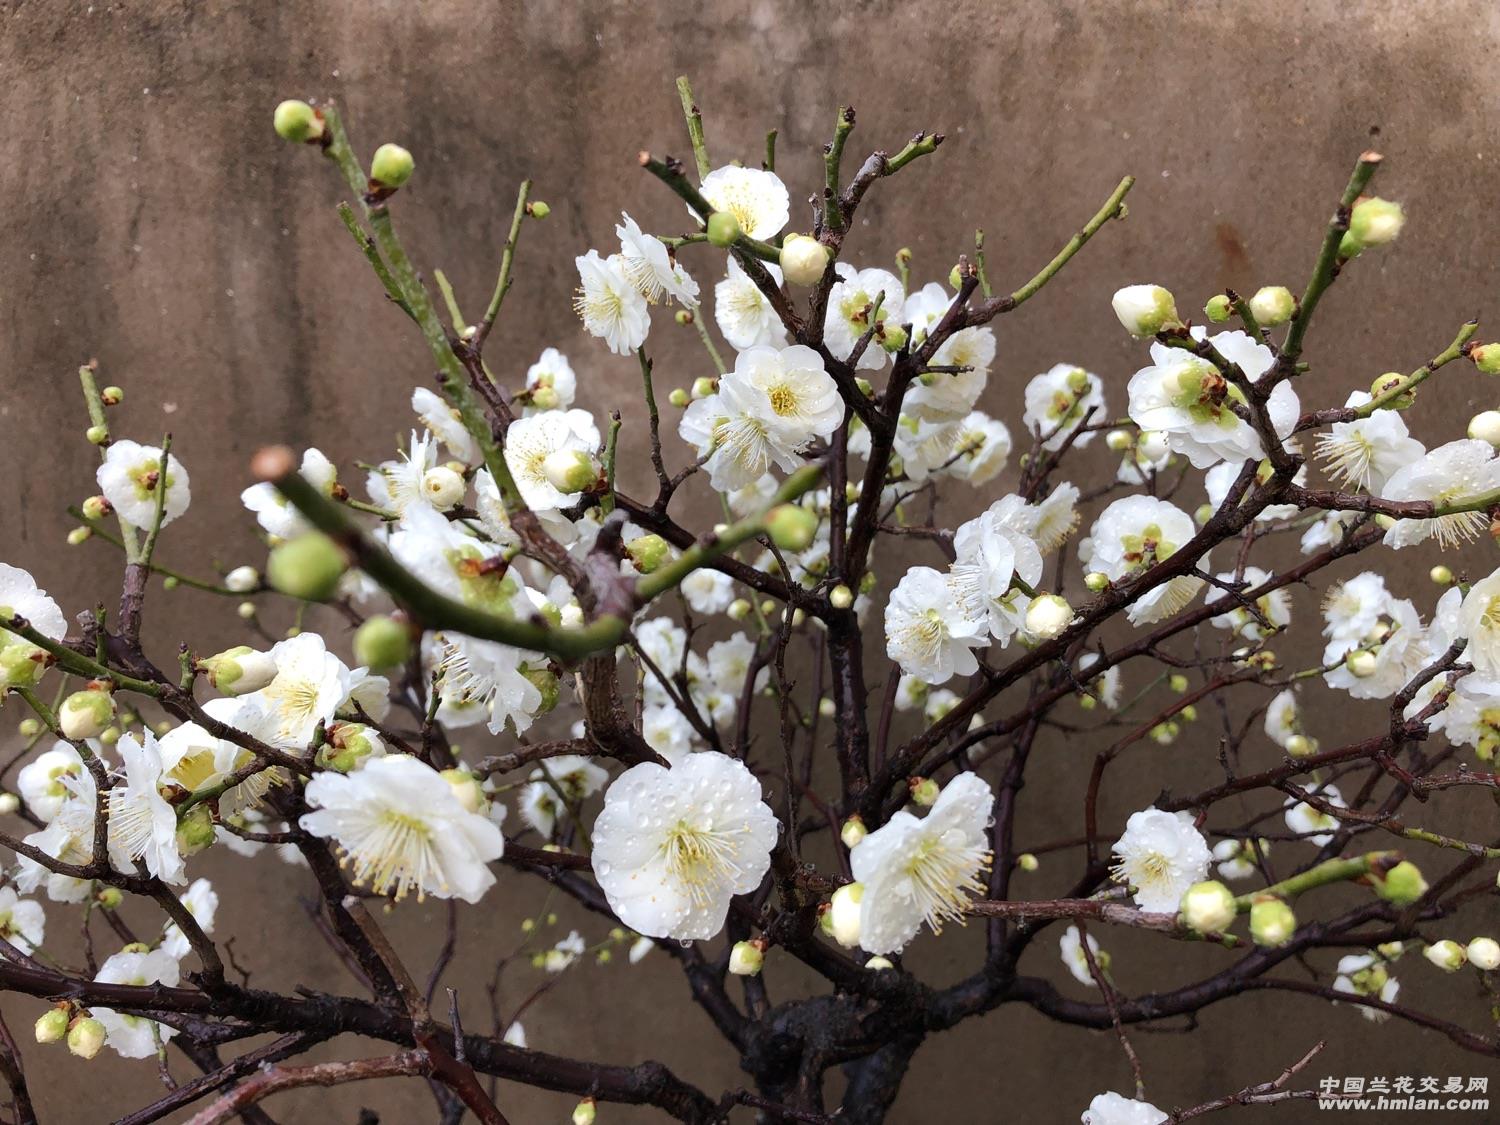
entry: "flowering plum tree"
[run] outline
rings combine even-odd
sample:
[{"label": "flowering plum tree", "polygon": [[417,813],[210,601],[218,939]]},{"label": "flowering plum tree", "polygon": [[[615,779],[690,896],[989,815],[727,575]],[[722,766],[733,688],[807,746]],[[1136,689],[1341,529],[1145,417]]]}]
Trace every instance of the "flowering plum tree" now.
[{"label": "flowering plum tree", "polygon": [[[887,268],[859,263],[852,236],[866,194],[936,151],[943,137],[925,133],[846,172],[854,111],[840,107],[800,235],[770,135],[761,167],[713,163],[701,114],[681,79],[693,164],[641,152],[640,167],[687,206],[678,234],[652,234],[623,213],[614,246],[579,254],[576,311],[601,346],[639,368],[646,420],[589,411],[569,358],[549,347],[529,369],[491,348],[524,229],[549,213],[521,184],[492,295],[474,323],[440,271],[437,303],[394,225],[415,158],[389,143],[361,166],[333,107],[283,102],[275,131],[329,159],[353,199],[338,211],[392,305],[425,339],[438,380],[414,391],[411,441],[368,471],[360,500],[319,450],[262,449],[242,499],[270,545],[266,563],[192,579],[157,562],[160,533],[189,514],[189,473],[169,449],[115,436],[120,390],[79,372],[101,466],[72,540],[105,540],[125,557],[120,608],[68,617],[23,568],[0,564],[0,687],[27,714],[1,841],[17,858],[0,893],[0,989],[38,998],[37,1041],[158,1061],[168,1092],[120,1119],[140,1125],[194,1105],[194,1121],[269,1120],[261,1099],[295,1087],[405,1074],[429,1079],[440,1120],[506,1121],[496,1078],[576,1095],[575,1122],[594,1121],[597,1103],[640,1103],[682,1121],[883,1121],[921,1044],[1006,1003],[1119,1036],[1136,1084],[1066,1108],[1094,1125],[1169,1121],[1312,1096],[1291,1083],[1318,1045],[1279,1075],[1186,1110],[1151,1105],[1129,1032],[1252,992],[1298,993],[1370,1018],[1411,1020],[1480,1055],[1500,1054],[1483,1008],[1434,1014],[1419,1002],[1429,973],[1472,971],[1493,995],[1500,948],[1474,917],[1494,919],[1496,846],[1423,826],[1429,799],[1498,791],[1490,763],[1500,739],[1500,577],[1435,566],[1436,604],[1388,588],[1379,555],[1421,545],[1434,552],[1485,537],[1500,510],[1500,412],[1477,415],[1466,437],[1428,447],[1402,419],[1421,386],[1449,366],[1500,374],[1500,345],[1476,345],[1474,322],[1411,374],[1387,373],[1337,407],[1306,410],[1304,344],[1322,298],[1401,232],[1402,208],[1366,193],[1381,157],[1365,152],[1336,203],[1304,289],[1215,294],[1194,326],[1160,285],[1119,288],[1113,311],[1144,352],[1129,380],[1062,362],[1024,382],[1021,413],[1003,420],[979,408],[997,364],[996,328],[1125,211],[1128,177],[1036,276],[1007,292],[986,272],[982,234],[942,281],[918,282],[909,250]],[[566,1043],[535,1045],[496,1000],[484,1029],[464,981],[433,1011],[463,910],[482,910],[524,941],[495,959],[548,974],[616,955],[670,957],[750,1079],[742,1090],[707,1091],[660,1065],[571,1058]],[[302,866],[318,892],[318,931],[350,970],[344,986],[276,994],[242,978],[214,924],[218,893],[195,869],[208,848]],[[154,580],[242,600],[243,635],[167,666],[141,645],[142,606]],[[1119,927],[1206,946],[1214,968],[1144,993],[1106,946]],[[1100,795],[1118,760],[1170,742],[1193,784],[1119,820]],[[447,943],[420,972],[398,957],[369,906],[449,899]],[[665,318],[698,331],[714,372],[660,398],[648,340]],[[1057,839],[1021,839],[1022,787],[1034,771],[1066,771],[1078,820]],[[526,876],[543,879],[594,919],[560,940],[507,910],[507,888]],[[927,980],[921,950],[973,918],[983,934],[950,950],[970,963],[955,984]],[[1319,742],[1315,694],[1361,700],[1372,725]],[[35,1121],[19,1051],[7,1032],[0,1053],[15,1120]],[[314,605],[339,628],[271,635],[264,610]],[[85,965],[48,951],[48,932],[73,910],[84,915]],[[1298,624],[1325,642],[1309,668],[1282,662],[1273,646]],[[616,481],[622,449],[649,456],[655,495],[630,495]],[[1119,468],[1105,481],[1070,473],[1080,450],[1100,438]],[[773,998],[767,980],[795,960],[824,984]],[[355,1037],[357,1061],[296,1061],[334,1035]],[[1043,856],[1072,886],[1057,899],[1026,893]],[[950,529],[939,516],[977,491],[983,511]],[[692,526],[692,493],[723,512],[711,526]],[[1091,770],[1062,741],[1088,738]],[[178,1053],[202,1074],[174,1080]]]}]

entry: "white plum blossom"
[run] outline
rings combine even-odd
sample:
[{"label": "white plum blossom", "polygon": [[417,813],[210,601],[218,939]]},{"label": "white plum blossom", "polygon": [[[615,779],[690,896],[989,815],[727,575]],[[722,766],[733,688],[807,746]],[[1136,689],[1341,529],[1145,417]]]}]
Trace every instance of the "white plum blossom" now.
[{"label": "white plum blossom", "polygon": [[[1377,999],[1387,1004],[1394,1003],[1400,993],[1400,982],[1389,973],[1388,962],[1377,953],[1347,955],[1339,959],[1336,969],[1337,975],[1333,985],[1335,992]],[[1390,1018],[1390,1013],[1367,1005],[1359,1005],[1361,1015],[1372,1022],[1380,1023]]]},{"label": "white plum blossom", "polygon": [[[727,276],[715,285],[714,320],[727,342],[738,351],[760,346],[784,346],[786,339],[785,328],[770,301],[734,257],[730,256],[727,262]],[[774,264],[762,263],[778,286],[783,282],[780,268]]]},{"label": "white plum blossom", "polygon": [[1223,879],[1236,880],[1248,878],[1257,872],[1259,858],[1270,853],[1270,844],[1265,840],[1235,839],[1225,839],[1214,845],[1212,852],[1218,875]]},{"label": "white plum blossom", "polygon": [[[1427,501],[1439,506],[1459,504],[1500,489],[1500,458],[1494,457],[1494,449],[1486,440],[1462,439],[1438,447],[1393,473],[1383,489],[1384,498],[1395,501]],[[1383,544],[1397,550],[1435,538],[1442,549],[1455,548],[1476,537],[1489,526],[1488,514],[1482,509],[1440,515],[1434,518],[1400,519],[1384,535]]]},{"label": "white plum blossom", "polygon": [[371,759],[355,773],[318,772],[306,786],[305,795],[311,810],[299,819],[300,827],[315,836],[334,839],[349,868],[353,885],[400,900],[414,889],[420,899],[426,895],[476,902],[495,881],[488,864],[503,855],[504,838],[492,819],[466,808],[447,781],[436,770],[409,755],[393,754]]},{"label": "white plum blossom", "polygon": [[[91,1006],[92,1015],[105,1027],[107,1044],[124,1058],[142,1059],[156,1056],[159,1044],[165,1043],[178,1033],[174,1027],[103,1007]],[[174,987],[180,982],[179,960],[163,949],[147,952],[124,951],[113,954],[100,967],[94,979],[99,983],[130,985],[140,987],[156,984]]]},{"label": "white plum blossom", "polygon": [[682,592],[693,612],[710,615],[719,614],[727,610],[735,597],[732,579],[726,574],[708,567],[701,567],[688,575],[681,583]]},{"label": "white plum blossom", "polygon": [[[195,880],[181,898],[182,904],[192,916],[204,933],[209,935],[213,934],[219,899],[209,880],[200,878]],[[175,922],[168,922],[164,929],[161,949],[179,961],[191,951],[191,946],[186,936]]]},{"label": "white plum blossom", "polygon": [[994,796],[987,782],[972,772],[961,773],[946,785],[924,818],[900,809],[881,827],[870,834],[849,854],[853,878],[865,887],[860,904],[860,946],[872,954],[896,953],[916,935],[924,922],[937,934],[947,921],[962,920],[970,892],[983,893],[984,886],[978,875],[990,865],[989,826]]},{"label": "white plum blossom", "polygon": [[[1331,664],[1343,654],[1345,661],[1324,674],[1324,681],[1331,687],[1345,690],[1356,699],[1384,699],[1396,694],[1428,664],[1434,655],[1430,639],[1412,603],[1405,599],[1391,599],[1377,623],[1362,640],[1346,647],[1343,642],[1333,641],[1325,649],[1324,664]],[[1359,654],[1374,655],[1373,666],[1367,669],[1350,663]]]},{"label": "white plum blossom", "polygon": [[[1381,494],[1386,484],[1397,471],[1423,457],[1426,451],[1422,443],[1411,436],[1403,417],[1396,410],[1377,410],[1368,417],[1348,422],[1334,422],[1316,441],[1316,456],[1324,463],[1329,476],[1342,485]],[[1372,400],[1367,392],[1354,392],[1345,403],[1346,407],[1357,408]]]},{"label": "white plum blossom", "polygon": [[[528,408],[534,406],[539,409],[567,409],[572,406],[576,393],[577,380],[576,375],[567,357],[556,348],[548,346],[527,370],[525,386],[530,400]],[[544,393],[549,396],[545,407],[540,402]]]},{"label": "white plum blossom", "polygon": [[[270,536],[282,539],[291,539],[310,530],[311,526],[271,483],[261,482],[245,489],[240,496],[244,506],[255,515],[260,527]],[[310,447],[301,456],[300,475],[325,495],[331,495],[337,481],[337,469],[320,450]]]},{"label": "white plum blossom", "polygon": [[148,529],[155,523],[158,504],[163,508],[161,523],[163,527],[184,513],[189,505],[191,497],[187,472],[174,454],[166,454],[166,479],[162,479],[163,450],[157,447],[145,446],[129,440],[117,440],[109,446],[96,474],[99,489],[124,522],[137,529]]},{"label": "white plum blossom", "polygon": [[[1059,939],[1059,955],[1064,965],[1077,982],[1087,987],[1098,988],[1098,983],[1090,969],[1087,955],[1084,951],[1084,940],[1076,924],[1069,924]],[[1107,977],[1107,970],[1111,959],[1090,933],[1087,937],[1087,946],[1102,974]]]},{"label": "white plum blossom", "polygon": [[776,817],[764,801],[760,783],[740,761],[720,753],[708,751],[688,755],[670,769],[651,762],[634,765],[611,783],[593,830],[592,869],[616,916],[640,935],[699,941],[714,937],[723,927],[731,896],[755,891],[767,871],[779,828]]},{"label": "white plum blossom", "polygon": [[1168,1115],[1150,1103],[1141,1100],[1131,1099],[1111,1091],[1096,1096],[1081,1117],[1082,1125],[1158,1125],[1169,1120]]},{"label": "white plum blossom", "polygon": [[790,197],[787,188],[778,176],[770,171],[730,165],[716,169],[703,178],[699,192],[715,211],[727,211],[735,217],[742,233],[752,239],[765,240],[773,237],[783,229],[790,217]]},{"label": "white plum blossom", "polygon": [[1476,674],[1492,680],[1500,680],[1500,568],[1473,585],[1463,597],[1459,613],[1461,633],[1470,640],[1464,656],[1473,666]]},{"label": "white plum blossom", "polygon": [[185,882],[184,862],[176,840],[177,813],[159,791],[163,770],[162,761],[155,736],[147,729],[139,739],[132,733],[124,733],[116,744],[125,769],[125,780],[108,791],[108,837],[111,862],[120,870],[136,872],[142,864],[145,870],[167,883]]},{"label": "white plum blossom", "polygon": [[402,517],[411,509],[431,506],[424,482],[428,473],[437,466],[436,439],[432,433],[411,431],[408,450],[401,452],[400,459],[384,461],[366,475],[366,489],[373,503]]},{"label": "white plum blossom", "polygon": [[20,898],[14,888],[8,885],[0,888],[0,935],[24,954],[31,954],[41,947],[45,933],[45,912],[43,907],[33,900]]},{"label": "white plum blossom", "polygon": [[532,678],[526,675],[527,653],[514,647],[457,634],[438,633],[432,637],[437,647],[431,663],[435,667],[438,690],[443,700],[440,714],[448,720],[454,710],[470,709],[476,721],[486,721],[492,734],[499,734],[509,724],[518,735],[528,730],[543,703],[542,693]]},{"label": "white plum blossom", "polygon": [[51,640],[61,640],[67,632],[67,623],[62,611],[55,601],[39,588],[33,576],[24,569],[0,562],[0,635],[0,648],[9,643],[24,644],[29,643],[5,631],[2,622],[13,616],[24,619],[31,627]]},{"label": "white plum blossom", "polygon": [[991,482],[1005,467],[1012,450],[1012,437],[1004,423],[979,411],[971,411],[955,426],[954,439],[955,457],[951,458],[947,469],[950,475],[971,485],[977,486]]},{"label": "white plum blossom", "polygon": [[622,213],[623,223],[616,226],[616,235],[620,239],[622,268],[626,277],[649,303],[654,304],[666,296],[689,308],[697,307],[699,288],[660,240],[642,231],[638,224],[626,213]]},{"label": "white plum blossom", "polygon": [[[1139,494],[1115,501],[1100,514],[1087,537],[1079,545],[1079,559],[1085,571],[1102,573],[1116,583],[1132,578],[1169,558],[1196,534],[1191,517],[1167,501]],[[1181,610],[1203,588],[1203,579],[1183,574],[1159,584],[1132,602],[1127,615],[1132,623],[1141,624],[1162,620]]]},{"label": "white plum blossom", "polygon": [[435,589],[470,606],[501,614],[512,613],[521,590],[520,576],[498,548],[469,534],[459,523],[451,522],[429,507],[410,510],[390,538],[390,551],[401,563]]},{"label": "white plum blossom", "polygon": [[1153,807],[1134,813],[1127,821],[1125,831],[1112,850],[1120,858],[1113,870],[1115,880],[1132,888],[1134,900],[1144,910],[1158,912],[1176,912],[1182,896],[1189,887],[1205,878],[1212,855],[1202,835],[1194,826],[1192,816],[1185,812],[1167,812]]},{"label": "white plum blossom", "polygon": [[563,493],[551,482],[543,468],[547,458],[556,452],[576,452],[594,455],[601,447],[601,437],[591,414],[581,409],[537,412],[515,420],[506,431],[504,457],[523,499],[530,509],[539,512],[568,507],[579,501],[580,493]]},{"label": "white plum blossom", "polygon": [[16,779],[16,788],[28,810],[44,824],[52,821],[73,794],[72,784],[86,769],[77,749],[72,745],[59,741],[54,747],[42,753],[20,769]]},{"label": "white plum blossom", "polygon": [[949,586],[962,603],[966,618],[987,621],[990,634],[998,640],[1008,640],[1020,627],[1028,598],[1012,585],[1014,577],[1033,588],[1040,579],[1043,567],[1043,556],[1030,536],[1020,529],[1030,522],[1028,507],[1020,496],[1010,496],[995,502],[982,516],[960,525],[955,534],[954,547],[956,558],[949,571]]},{"label": "white plum blossom", "polygon": [[[1102,379],[1076,365],[1060,363],[1032,378],[1025,388],[1023,421],[1027,429],[1042,436],[1042,448],[1054,452],[1061,449],[1088,416],[1091,425],[1103,421],[1104,400]],[[1096,432],[1091,429],[1080,433],[1071,441],[1074,446],[1083,447],[1093,440]]]},{"label": "white plum blossom", "polygon": [[[1287,828],[1293,833],[1303,837],[1320,848],[1330,842],[1333,833],[1340,825],[1338,818],[1307,802],[1289,798],[1286,802],[1284,818]],[[1342,808],[1348,807],[1337,786],[1327,783],[1307,787],[1306,792],[1328,807]]]},{"label": "white plum blossom", "polygon": [[[1210,622],[1216,627],[1227,629],[1249,641],[1258,642],[1289,626],[1291,619],[1291,597],[1284,586],[1253,597],[1254,612],[1244,604],[1237,604],[1226,613],[1213,617]],[[1231,572],[1218,574],[1219,580],[1226,585],[1244,584],[1242,595],[1249,602],[1253,593],[1271,581],[1273,576],[1259,567],[1246,566],[1242,574],[1238,576]]]},{"label": "white plum blossom", "polygon": [[593,336],[603,339],[614,354],[629,355],[644,343],[651,327],[648,302],[626,276],[624,261],[619,254],[602,260],[596,250],[574,259],[581,280],[574,306],[587,331]]},{"label": "white plum blossom", "polygon": [[241,698],[261,708],[263,732],[268,742],[285,749],[303,749],[310,744],[317,726],[331,721],[349,696],[353,683],[350,671],[337,656],[328,651],[323,638],[315,633],[302,633],[272,646],[269,653],[277,668],[276,676],[266,688]]},{"label": "white plum blossom", "polygon": [[[880,306],[874,313],[875,324],[896,326],[902,323],[905,294],[900,280],[888,271],[876,268],[857,270],[841,261],[834,265],[839,279],[830,290],[825,325],[825,341],[829,350],[839,358],[849,357],[861,337],[872,328],[871,311],[878,301]],[[884,365],[886,353],[879,338],[871,339],[855,366],[863,370],[877,370]]]},{"label": "white plum blossom", "polygon": [[973,649],[988,642],[988,616],[970,616],[948,576],[931,568],[918,566],[908,571],[892,592],[885,613],[886,652],[905,672],[933,685],[943,684],[954,675],[969,675],[978,669]]},{"label": "white plum blossom", "polygon": [[[418,387],[413,390],[411,406],[429,432],[445,445],[455,459],[466,464],[473,464],[481,458],[478,444],[464,425],[460,412],[437,393],[426,387]],[[303,473],[306,475],[305,457]]]}]

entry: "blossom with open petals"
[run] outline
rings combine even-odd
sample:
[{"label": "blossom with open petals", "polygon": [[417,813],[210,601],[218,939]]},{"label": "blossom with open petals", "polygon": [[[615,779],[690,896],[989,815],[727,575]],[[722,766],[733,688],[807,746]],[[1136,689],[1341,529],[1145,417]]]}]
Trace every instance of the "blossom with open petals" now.
[{"label": "blossom with open petals", "polygon": [[1120,859],[1113,870],[1116,880],[1132,888],[1135,901],[1144,911],[1176,912],[1184,891],[1204,878],[1213,856],[1202,835],[1194,826],[1191,814],[1184,812],[1173,813],[1150,808],[1131,814],[1125,831],[1112,850]]},{"label": "blossom with open petals", "polygon": [[160,448],[144,446],[130,440],[118,440],[110,445],[95,475],[101,492],[127,524],[139,529],[150,528],[155,521],[158,502],[162,505],[161,523],[164,527],[186,511],[191,497],[187,472],[174,454],[167,454],[165,472],[163,476],[163,452]]}]

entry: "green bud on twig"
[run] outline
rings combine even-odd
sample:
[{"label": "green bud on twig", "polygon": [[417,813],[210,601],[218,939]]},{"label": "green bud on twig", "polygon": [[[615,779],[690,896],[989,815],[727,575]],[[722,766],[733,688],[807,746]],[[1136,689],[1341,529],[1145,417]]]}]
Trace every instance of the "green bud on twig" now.
[{"label": "green bud on twig", "polygon": [[414,171],[414,160],[410,152],[398,145],[386,142],[377,149],[372,159],[370,171],[370,180],[382,187],[393,190],[400,188],[410,179]]}]

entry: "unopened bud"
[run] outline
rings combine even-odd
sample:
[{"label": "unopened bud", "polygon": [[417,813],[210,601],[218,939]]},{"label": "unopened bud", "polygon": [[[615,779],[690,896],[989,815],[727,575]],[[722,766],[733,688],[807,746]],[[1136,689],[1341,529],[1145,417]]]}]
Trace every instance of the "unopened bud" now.
[{"label": "unopened bud", "polygon": [[1409,377],[1399,372],[1387,372],[1376,378],[1370,388],[1371,397],[1378,399],[1394,391],[1401,391],[1384,404],[1384,408],[1401,411],[1411,406],[1415,399],[1415,389],[1406,389],[1410,381]]},{"label": "unopened bud", "polygon": [[790,285],[811,286],[818,283],[827,267],[830,253],[818,240],[802,235],[788,235],[783,241],[779,259],[784,278]]},{"label": "unopened bud", "polygon": [[911,801],[921,807],[931,807],[936,801],[940,793],[940,787],[936,781],[930,778],[914,777],[908,779],[908,785]]},{"label": "unopened bud", "polygon": [[1376,655],[1368,650],[1361,649],[1353,651],[1346,655],[1344,662],[1345,666],[1350,673],[1357,678],[1364,679],[1374,675],[1378,667],[1378,661]]},{"label": "unopened bud", "polygon": [[1040,862],[1038,858],[1035,854],[1027,852],[1018,856],[1017,863],[1020,869],[1025,872],[1030,873],[1037,871],[1040,866]]},{"label": "unopened bud", "polygon": [[64,699],[57,712],[59,726],[64,736],[74,740],[94,738],[110,725],[116,715],[116,704],[112,694],[103,688],[92,687],[73,693]]},{"label": "unopened bud", "polygon": [[869,957],[864,964],[865,969],[872,971],[884,971],[894,969],[894,963],[887,957],[878,955]]},{"label": "unopened bud", "polygon": [[63,1039],[68,1030],[68,1015],[66,1009],[54,1007],[50,1009],[37,1019],[34,1026],[34,1034],[36,1042],[43,1044],[55,1043]]},{"label": "unopened bud", "polygon": [[731,620],[740,621],[749,616],[753,608],[750,602],[743,598],[736,598],[728,608],[727,613]]},{"label": "unopened bud", "polygon": [[731,950],[727,971],[735,975],[746,976],[754,976],[760,973],[764,963],[764,952],[756,941],[743,940],[736,943]]},{"label": "unopened bud", "polygon": [[324,132],[324,122],[320,115],[306,102],[294,99],[281,102],[274,111],[273,120],[274,129],[282,139],[295,143],[303,143],[318,140]]},{"label": "unopened bud", "polygon": [[851,850],[860,844],[868,835],[868,831],[861,817],[857,814],[851,816],[844,822],[840,834],[840,838],[845,847]]},{"label": "unopened bud", "polygon": [[258,588],[261,578],[259,571],[253,567],[246,565],[232,569],[224,578],[224,586],[231,591],[237,593],[248,593]]},{"label": "unopened bud", "polygon": [[545,457],[542,464],[542,470],[549,483],[561,493],[570,494],[582,493],[591,489],[599,482],[600,467],[590,454],[582,450],[556,450]]},{"label": "unopened bud", "polygon": [[124,392],[122,388],[116,385],[111,385],[104,387],[100,394],[101,401],[105,406],[110,407],[118,405],[123,401],[124,396]]},{"label": "unopened bud", "polygon": [[225,695],[238,696],[257,691],[267,686],[277,675],[277,665],[270,655],[245,646],[238,646],[198,661],[198,668],[205,672],[212,686]]},{"label": "unopened bud", "polygon": [[1445,939],[1428,945],[1423,951],[1423,956],[1435,966],[1447,972],[1455,972],[1462,967],[1467,958],[1465,947],[1450,939]]},{"label": "unopened bud", "polygon": [[737,217],[730,211],[715,211],[709,217],[707,224],[707,237],[710,244],[723,248],[731,246],[740,238],[742,231]]},{"label": "unopened bud", "polygon": [[684,389],[679,387],[672,390],[668,396],[668,400],[671,405],[678,408],[684,408],[691,402],[691,398],[688,392]]},{"label": "unopened bud", "polygon": [[413,654],[413,644],[410,627],[388,615],[377,615],[368,619],[356,630],[353,640],[353,652],[357,662],[369,669],[380,670],[404,666]]},{"label": "unopened bud", "polygon": [[1469,352],[1469,357],[1481,373],[1491,375],[1500,374],[1500,344],[1494,343],[1488,343],[1474,346]]},{"label": "unopened bud", "polygon": [[1469,422],[1467,433],[1468,438],[1485,441],[1495,447],[1500,448],[1500,411],[1488,410],[1475,415]]},{"label": "unopened bud", "polygon": [[576,1105],[571,1116],[572,1125],[594,1125],[596,1117],[596,1100],[592,1097],[586,1097]]},{"label": "unopened bud", "polygon": [[1266,327],[1275,327],[1290,320],[1295,310],[1295,299],[1290,290],[1283,286],[1262,287],[1253,295],[1248,303],[1252,314],[1260,325]]},{"label": "unopened bud", "polygon": [[92,444],[97,445],[103,445],[108,441],[109,437],[108,429],[100,425],[95,425],[89,427],[85,432],[86,439]]},{"label": "unopened bud", "polygon": [[333,594],[348,565],[344,553],[329,537],[318,532],[309,532],[281,544],[271,551],[267,565],[267,577],[273,587],[288,595],[310,601],[322,601]]},{"label": "unopened bud", "polygon": [[1089,592],[1099,593],[1107,589],[1110,585],[1110,579],[1106,573],[1095,571],[1085,575],[1084,583]]},{"label": "unopened bud", "polygon": [[1209,299],[1204,308],[1205,315],[1212,323],[1223,323],[1229,319],[1234,308],[1228,296],[1224,294],[1217,294]]},{"label": "unopened bud", "polygon": [[1025,620],[1025,629],[1031,636],[1044,639],[1055,637],[1065,629],[1073,618],[1073,611],[1067,600],[1056,594],[1041,594],[1031,600],[1026,611]]},{"label": "unopened bud", "polygon": [[691,387],[691,397],[696,400],[706,398],[717,393],[718,387],[716,378],[706,376],[696,378]]},{"label": "unopened bud", "polygon": [[672,556],[672,548],[661,536],[651,533],[636,538],[626,545],[625,552],[640,573],[648,574],[656,570],[669,561]]},{"label": "unopened bud", "polygon": [[1237,916],[1235,896],[1223,883],[1216,880],[1207,880],[1193,885],[1183,895],[1180,906],[1183,922],[1197,934],[1223,933],[1231,926]]},{"label": "unopened bud", "polygon": [[1297,923],[1293,910],[1286,902],[1273,896],[1263,896],[1252,903],[1250,914],[1250,930],[1253,942],[1263,947],[1278,947],[1287,943],[1295,932]]},{"label": "unopened bud", "polygon": [[815,538],[818,524],[817,516],[812,512],[795,504],[784,503],[771,510],[765,521],[766,531],[774,544],[783,551],[800,552],[810,547]]},{"label": "unopened bud", "polygon": [[843,947],[852,948],[858,945],[861,933],[861,904],[864,892],[863,883],[853,882],[839,887],[830,898],[830,908],[824,916],[826,927],[830,935]]},{"label": "unopened bud", "polygon": [[113,507],[106,497],[102,495],[93,495],[84,500],[81,507],[84,516],[91,520],[99,520],[112,513]]},{"label": "unopened bud", "polygon": [[833,607],[840,610],[848,609],[853,604],[854,594],[848,586],[843,584],[838,584],[829,591],[829,600]]},{"label": "unopened bud", "polygon": [[441,775],[448,783],[451,790],[462,806],[470,813],[477,813],[486,806],[487,800],[480,779],[474,774],[462,768],[452,768],[441,771]]},{"label": "unopened bud", "polygon": [[1172,673],[1168,679],[1169,689],[1178,694],[1184,694],[1189,690],[1190,682],[1185,674],[1181,673]]},{"label": "unopened bud", "polygon": [[191,856],[203,851],[213,844],[216,838],[216,830],[208,803],[200,803],[195,805],[179,820],[176,832],[176,843],[182,856]]},{"label": "unopened bud", "polygon": [[527,202],[525,210],[527,214],[531,217],[537,220],[545,220],[550,214],[551,208],[546,202],[537,200]]},{"label": "unopened bud", "polygon": [[117,910],[123,902],[123,893],[118,887],[104,887],[97,893],[96,900],[100,908],[108,910]]},{"label": "unopened bud", "polygon": [[439,511],[447,511],[463,501],[467,488],[466,483],[461,474],[445,466],[437,466],[423,473],[421,484],[422,494],[430,504]]},{"label": "unopened bud", "polygon": [[1370,197],[1358,201],[1352,209],[1348,230],[1341,242],[1340,251],[1345,257],[1353,257],[1367,247],[1387,244],[1395,240],[1404,225],[1404,213],[1401,204],[1376,197]]},{"label": "unopened bud", "polygon": [[12,815],[19,811],[21,803],[17,794],[9,792],[0,792],[0,815]]},{"label": "unopened bud", "polygon": [[1303,734],[1298,733],[1290,736],[1286,741],[1285,748],[1288,755],[1294,758],[1303,758],[1308,757],[1317,752],[1318,746],[1317,741]]},{"label": "unopened bud", "polygon": [[1376,893],[1382,899],[1398,906],[1405,906],[1415,902],[1427,892],[1428,884],[1417,866],[1411,862],[1403,860],[1381,875],[1374,871],[1371,872]]},{"label": "unopened bud", "polygon": [[414,159],[409,151],[393,143],[385,143],[378,148],[373,157],[370,170],[370,179],[385,188],[396,189],[404,185],[411,177],[414,171]]},{"label": "unopened bud", "polygon": [[105,1042],[106,1032],[101,1022],[91,1016],[80,1016],[73,1021],[67,1032],[67,1045],[72,1054],[86,1060],[92,1059],[98,1054]]},{"label": "unopened bud", "polygon": [[1153,336],[1162,331],[1182,327],[1172,294],[1162,286],[1143,284],[1120,288],[1112,297],[1112,306],[1122,326],[1133,336],[1143,338]]},{"label": "unopened bud", "polygon": [[1441,564],[1430,569],[1429,573],[1429,577],[1432,582],[1441,586],[1447,586],[1452,584],[1454,580],[1453,573],[1449,567]]},{"label": "unopened bud", "polygon": [[1500,942],[1488,937],[1476,937],[1469,942],[1466,948],[1466,956],[1471,964],[1482,971],[1492,971],[1500,967]]}]

